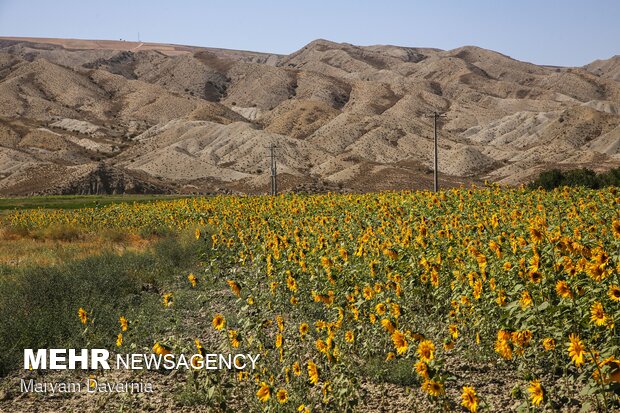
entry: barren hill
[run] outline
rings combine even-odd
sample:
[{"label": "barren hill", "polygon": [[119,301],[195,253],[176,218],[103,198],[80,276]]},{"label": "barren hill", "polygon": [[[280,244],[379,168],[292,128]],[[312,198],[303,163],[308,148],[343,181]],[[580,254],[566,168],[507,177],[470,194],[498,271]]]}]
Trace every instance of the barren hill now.
[{"label": "barren hill", "polygon": [[284,190],[320,191],[430,188],[432,180],[432,120],[425,115],[438,110],[448,115],[440,125],[440,182],[447,187],[487,179],[507,184],[522,184],[546,168],[584,166],[599,170],[620,166],[620,89],[618,56],[579,68],[546,67],[518,61],[499,53],[471,46],[451,50],[390,46],[357,46],[317,40],[288,56],[265,53],[137,42],[54,39],[0,38],[0,194],[127,192],[267,192],[270,180],[267,145],[276,144],[280,187]]}]

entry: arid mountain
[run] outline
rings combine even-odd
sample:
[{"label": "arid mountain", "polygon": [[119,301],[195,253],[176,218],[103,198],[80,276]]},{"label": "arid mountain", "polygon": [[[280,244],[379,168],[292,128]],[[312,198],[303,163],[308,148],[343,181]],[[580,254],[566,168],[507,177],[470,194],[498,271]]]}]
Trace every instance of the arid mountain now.
[{"label": "arid mountain", "polygon": [[505,184],[525,183],[544,169],[586,166],[599,171],[620,165],[620,61],[617,57],[578,68],[545,67],[518,61],[496,52],[469,46],[449,51],[391,46],[357,46],[317,40],[288,56],[232,50],[135,42],[50,39],[0,38],[0,194],[135,192],[226,192],[265,193],[270,186],[268,145],[277,144],[278,179],[281,190],[315,191],[403,189],[419,189],[432,187],[432,112],[441,111],[448,116],[440,122],[440,183],[447,187],[488,179]]}]

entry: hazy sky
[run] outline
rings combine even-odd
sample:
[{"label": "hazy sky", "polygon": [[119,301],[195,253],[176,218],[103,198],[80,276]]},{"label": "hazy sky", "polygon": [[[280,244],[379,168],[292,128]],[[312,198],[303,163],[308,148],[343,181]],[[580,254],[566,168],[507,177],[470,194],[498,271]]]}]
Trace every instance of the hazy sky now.
[{"label": "hazy sky", "polygon": [[363,0],[263,1],[165,1],[99,0],[0,0],[0,36],[18,36],[137,40],[139,32],[142,41],[159,42],[283,53],[291,53],[317,38],[362,45],[383,44],[451,49],[465,45],[474,45],[498,51],[518,59],[540,64],[579,66],[600,58],[607,58],[620,53],[620,0],[483,0],[367,1]]}]

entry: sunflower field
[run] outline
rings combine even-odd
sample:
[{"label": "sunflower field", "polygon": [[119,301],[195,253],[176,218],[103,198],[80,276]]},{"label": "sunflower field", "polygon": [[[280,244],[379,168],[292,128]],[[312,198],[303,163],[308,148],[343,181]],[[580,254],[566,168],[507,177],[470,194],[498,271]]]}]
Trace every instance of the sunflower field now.
[{"label": "sunflower field", "polygon": [[[284,195],[273,197],[222,196],[75,210],[44,210],[16,211],[2,218],[10,225],[33,228],[54,224],[69,224],[95,231],[110,227],[136,232],[146,228],[188,229],[209,246],[202,272],[181,275],[188,289],[206,289],[218,281],[231,304],[223,308],[204,307],[209,317],[203,328],[215,336],[222,351],[261,354],[257,369],[217,378],[198,371],[192,380],[207,382],[206,391],[224,403],[231,393],[250,411],[354,411],[360,405],[371,370],[385,378],[404,370],[412,377],[409,382],[435,410],[493,411],[492,402],[467,376],[451,374],[454,357],[472,365],[490,362],[497,371],[510,372],[520,378],[512,391],[519,410],[562,409],[571,403],[585,411],[618,409],[620,389],[620,337],[615,322],[620,320],[620,196],[615,188],[592,190],[565,187],[549,192],[518,188],[510,189],[488,186],[481,188],[463,188],[439,192],[391,192],[368,194]],[[165,308],[178,305],[177,291],[166,291],[161,298]],[[199,337],[184,344],[175,343],[171,351],[191,348],[203,351]],[[123,344],[122,332],[127,329],[127,319],[123,330],[109,340],[111,348]],[[559,393],[564,383],[571,398]]]}]

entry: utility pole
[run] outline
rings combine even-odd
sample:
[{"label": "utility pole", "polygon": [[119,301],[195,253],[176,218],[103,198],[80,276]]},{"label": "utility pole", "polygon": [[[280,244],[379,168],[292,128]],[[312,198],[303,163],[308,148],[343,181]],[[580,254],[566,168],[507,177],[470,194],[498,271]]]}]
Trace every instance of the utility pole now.
[{"label": "utility pole", "polygon": [[273,143],[267,148],[270,149],[270,158],[271,180],[271,196],[277,196],[277,168],[275,151],[278,147]]},{"label": "utility pole", "polygon": [[438,177],[438,144],[437,125],[438,119],[442,117],[446,117],[446,115],[435,111],[431,114],[426,117],[433,117],[434,122],[434,163],[433,161],[434,169],[434,185],[433,187],[435,193],[439,190]]}]

